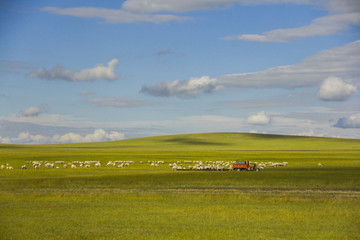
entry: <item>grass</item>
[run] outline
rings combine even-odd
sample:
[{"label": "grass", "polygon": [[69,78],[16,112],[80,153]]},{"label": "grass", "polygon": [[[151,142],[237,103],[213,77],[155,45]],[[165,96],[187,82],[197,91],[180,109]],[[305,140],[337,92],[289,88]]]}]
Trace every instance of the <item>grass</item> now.
[{"label": "grass", "polygon": [[[300,137],[254,134],[215,133],[166,136],[101,143],[51,145],[0,145],[0,164],[9,163],[15,170],[0,170],[0,239],[358,239],[360,228],[360,140]],[[187,160],[216,161],[232,161],[237,160],[289,162],[288,167],[268,168],[259,172],[179,172],[170,170],[168,163]],[[51,169],[46,168],[21,170],[20,167],[28,161],[81,161],[98,160],[102,162],[101,168]],[[110,160],[132,160],[136,163],[122,170],[104,166]],[[147,161],[163,160],[167,163],[156,168],[150,167]],[[317,167],[318,162],[324,164],[322,168]]]}]

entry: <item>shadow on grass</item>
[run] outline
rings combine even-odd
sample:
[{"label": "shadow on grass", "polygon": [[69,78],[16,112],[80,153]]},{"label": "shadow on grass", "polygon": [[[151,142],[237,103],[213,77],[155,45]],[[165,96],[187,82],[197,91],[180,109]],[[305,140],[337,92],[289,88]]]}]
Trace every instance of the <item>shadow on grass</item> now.
[{"label": "shadow on grass", "polygon": [[178,137],[180,138],[175,138],[164,140],[164,142],[171,142],[180,144],[191,145],[197,145],[214,146],[223,146],[230,145],[229,143],[217,142],[211,142],[198,139],[188,138],[182,138]]}]

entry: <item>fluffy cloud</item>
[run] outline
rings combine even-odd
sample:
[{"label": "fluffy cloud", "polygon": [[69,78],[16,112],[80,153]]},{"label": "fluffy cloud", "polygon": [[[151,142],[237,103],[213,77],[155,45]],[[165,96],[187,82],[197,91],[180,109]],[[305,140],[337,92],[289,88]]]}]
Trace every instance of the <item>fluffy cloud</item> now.
[{"label": "fluffy cloud", "polygon": [[344,101],[351,97],[352,95],[356,93],[356,87],[350,84],[343,82],[340,78],[334,77],[330,77],[326,79],[325,79],[320,87],[318,92],[318,96],[321,100],[328,101]]},{"label": "fluffy cloud", "polygon": [[334,126],[334,127],[341,128],[360,128],[360,113],[344,118],[340,118]]},{"label": "fluffy cloud", "polygon": [[150,106],[155,104],[152,102],[142,100],[126,98],[92,98],[94,99],[89,99],[88,102],[96,105],[100,107],[113,107],[122,108],[135,107]]},{"label": "fluffy cloud", "polygon": [[125,138],[125,135],[126,134],[114,131],[108,132],[102,129],[98,129],[91,133],[87,134],[84,136],[74,133],[70,132],[63,135],[55,135],[51,137],[47,136],[39,135],[33,135],[28,132],[24,132],[20,133],[17,137],[0,137],[0,143],[24,144],[36,144],[59,143],[69,143],[92,142],[99,142],[110,141],[121,140]]},{"label": "fluffy cloud", "polygon": [[153,86],[144,85],[140,91],[140,92],[155,96],[162,97],[177,96],[183,98],[194,97],[204,93],[211,93],[216,91],[222,88],[217,84],[217,80],[213,78],[206,76],[198,78],[191,78],[188,80],[176,80],[172,82],[166,82],[168,81],[161,82]]},{"label": "fluffy cloud", "polygon": [[263,111],[258,113],[254,115],[253,115],[248,118],[248,123],[254,125],[266,125],[270,123],[270,117]]},{"label": "fluffy cloud", "polygon": [[109,23],[122,23],[145,22],[160,23],[172,21],[176,21],[180,22],[192,19],[191,18],[178,16],[167,14],[148,14],[130,11],[128,11],[121,9],[114,10],[114,9],[95,8],[91,7],[73,8],[63,8],[65,9],[54,7],[46,7],[41,10],[48,12],[60,15],[67,15],[84,18],[99,18],[104,20]]},{"label": "fluffy cloud", "polygon": [[115,68],[118,63],[118,59],[113,59],[109,61],[107,66],[100,64],[92,68],[82,70],[78,72],[66,69],[59,65],[51,70],[46,70],[45,68],[41,68],[33,72],[32,72],[27,76],[31,77],[38,77],[38,78],[51,80],[52,79],[59,79],[73,82],[82,81],[90,81],[98,79],[113,80],[117,78],[117,76],[114,72]]},{"label": "fluffy cloud", "polygon": [[47,112],[50,110],[50,106],[46,104],[44,104],[39,107],[31,106],[27,108],[27,109],[17,115],[20,117],[35,117],[42,113]]}]

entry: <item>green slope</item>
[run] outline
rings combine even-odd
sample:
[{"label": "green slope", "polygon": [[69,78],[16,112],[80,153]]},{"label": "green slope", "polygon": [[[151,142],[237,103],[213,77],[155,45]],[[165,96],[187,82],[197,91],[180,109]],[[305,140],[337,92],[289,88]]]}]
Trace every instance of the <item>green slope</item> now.
[{"label": "green slope", "polygon": [[360,150],[360,139],[346,139],[334,138],[312,137],[277,135],[263,134],[233,133],[203,133],[201,134],[194,134],[172,135],[152,137],[124,140],[111,142],[95,143],[66,144],[56,145],[45,145],[42,147],[76,147],[103,148],[117,148],[143,150],[180,150],[182,151],[186,149],[191,150],[253,150],[259,151],[264,150],[269,151],[288,150],[292,151],[313,150]]}]

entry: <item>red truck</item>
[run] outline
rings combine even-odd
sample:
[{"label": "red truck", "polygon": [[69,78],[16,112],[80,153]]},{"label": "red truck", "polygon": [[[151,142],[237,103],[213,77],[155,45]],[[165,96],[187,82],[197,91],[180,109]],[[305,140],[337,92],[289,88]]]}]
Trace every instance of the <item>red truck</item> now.
[{"label": "red truck", "polygon": [[259,171],[259,169],[255,163],[252,163],[248,161],[236,161],[232,166],[232,170],[243,171],[241,170],[250,171]]}]

